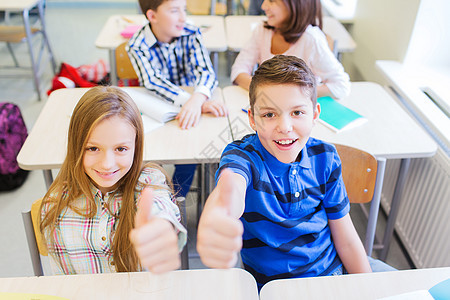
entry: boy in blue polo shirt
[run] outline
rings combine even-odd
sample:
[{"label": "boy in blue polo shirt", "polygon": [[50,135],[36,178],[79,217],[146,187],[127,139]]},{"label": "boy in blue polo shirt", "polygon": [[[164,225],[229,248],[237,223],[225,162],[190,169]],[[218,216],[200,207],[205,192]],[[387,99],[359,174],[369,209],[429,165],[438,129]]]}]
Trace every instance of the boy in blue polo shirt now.
[{"label": "boy in blue polo shirt", "polygon": [[234,266],[237,260],[237,252],[242,248],[241,255],[244,266],[255,277],[259,288],[273,279],[321,276],[349,273],[372,272],[363,246],[352,223],[349,213],[350,207],[342,177],[340,160],[334,146],[311,137],[311,131],[320,114],[320,106],[316,100],[316,83],[314,75],[300,58],[279,55],[262,63],[253,76],[249,91],[250,107],[248,113],[250,125],[256,132],[228,145],[223,152],[218,172],[219,176],[216,187],[206,202],[199,224],[197,248],[204,265],[216,268],[228,268]]}]

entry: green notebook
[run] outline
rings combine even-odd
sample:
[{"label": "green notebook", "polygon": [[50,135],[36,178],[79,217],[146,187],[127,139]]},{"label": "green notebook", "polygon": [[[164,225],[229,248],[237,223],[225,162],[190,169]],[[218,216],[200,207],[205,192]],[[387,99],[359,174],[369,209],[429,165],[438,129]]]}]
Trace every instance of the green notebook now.
[{"label": "green notebook", "polygon": [[334,131],[338,132],[356,127],[368,121],[366,118],[336,101],[330,97],[326,97],[319,97],[318,102],[321,107],[321,112],[319,118],[320,122]]}]

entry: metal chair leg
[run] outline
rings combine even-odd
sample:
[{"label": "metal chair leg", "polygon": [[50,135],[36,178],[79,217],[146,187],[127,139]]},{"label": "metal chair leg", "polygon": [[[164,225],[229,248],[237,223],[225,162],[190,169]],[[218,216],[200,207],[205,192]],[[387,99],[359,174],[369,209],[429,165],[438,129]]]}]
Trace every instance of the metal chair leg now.
[{"label": "metal chair leg", "polygon": [[50,45],[47,35],[45,21],[44,16],[44,12],[45,0],[43,0],[39,2],[38,6],[38,10],[39,16],[41,23],[41,30],[47,49],[49,53],[53,71],[54,75],[55,73],[56,75],[57,67],[53,52]]},{"label": "metal chair leg", "polygon": [[5,43],[7,44],[8,51],[9,51],[11,55],[15,65],[15,67],[19,67],[19,64],[12,48],[10,43],[9,42]]},{"label": "metal chair leg", "polygon": [[33,49],[32,44],[32,37],[29,19],[29,11],[30,10],[26,9],[23,12],[23,18],[27,39],[27,43],[30,56],[33,73],[33,76],[35,88],[38,95],[38,100],[41,100],[40,86],[38,70],[35,62]]}]

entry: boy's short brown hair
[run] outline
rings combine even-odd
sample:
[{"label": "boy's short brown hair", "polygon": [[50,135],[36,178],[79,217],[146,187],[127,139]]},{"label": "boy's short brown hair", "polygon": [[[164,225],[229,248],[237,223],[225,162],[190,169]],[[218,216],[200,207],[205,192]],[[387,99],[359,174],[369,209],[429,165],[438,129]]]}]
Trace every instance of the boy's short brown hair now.
[{"label": "boy's short brown hair", "polygon": [[313,105],[313,109],[315,109],[317,101],[316,80],[314,75],[310,69],[303,60],[295,56],[277,55],[272,58],[263,62],[255,72],[252,78],[249,90],[250,106],[252,113],[254,113],[254,107],[257,95],[257,88],[264,85],[274,85],[278,84],[285,85],[298,85],[306,95],[310,96]]},{"label": "boy's short brown hair", "polygon": [[151,9],[151,10],[156,11],[157,9],[163,2],[167,1],[169,0],[139,0],[139,4],[142,12],[145,16],[147,12],[147,11]]}]

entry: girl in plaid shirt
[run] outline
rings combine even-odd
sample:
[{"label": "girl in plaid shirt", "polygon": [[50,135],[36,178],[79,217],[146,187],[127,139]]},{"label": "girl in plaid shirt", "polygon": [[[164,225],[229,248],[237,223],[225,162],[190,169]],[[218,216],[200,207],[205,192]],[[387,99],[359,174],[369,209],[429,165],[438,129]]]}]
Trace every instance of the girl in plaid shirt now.
[{"label": "girl in plaid shirt", "polygon": [[160,167],[148,164],[143,166],[143,146],[144,138],[142,120],[138,109],[131,98],[124,92],[114,87],[94,87],[84,94],[75,108],[69,125],[67,155],[57,177],[42,200],[40,227],[52,258],[52,267],[56,274],[68,274],[139,271],[145,267],[156,273],[164,272],[178,268],[180,263],[179,254],[186,241],[186,230],[180,223],[180,215],[165,175]]}]

